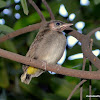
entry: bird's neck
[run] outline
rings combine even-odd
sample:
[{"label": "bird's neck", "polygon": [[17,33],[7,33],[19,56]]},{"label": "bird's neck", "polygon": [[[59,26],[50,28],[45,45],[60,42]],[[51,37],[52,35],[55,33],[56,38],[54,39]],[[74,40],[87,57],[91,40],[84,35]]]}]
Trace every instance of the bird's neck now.
[{"label": "bird's neck", "polygon": [[50,31],[50,29],[48,28],[42,28],[38,31],[41,33],[45,33]]}]

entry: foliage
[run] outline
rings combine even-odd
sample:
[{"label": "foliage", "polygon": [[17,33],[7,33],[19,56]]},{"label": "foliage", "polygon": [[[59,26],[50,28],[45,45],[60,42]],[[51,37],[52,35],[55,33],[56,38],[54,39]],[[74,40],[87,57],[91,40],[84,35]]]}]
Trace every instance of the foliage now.
[{"label": "foliage", "polygon": [[21,0],[21,4],[23,8],[24,13],[27,15],[28,15],[28,11],[29,13],[27,5],[26,0]]},{"label": "foliage", "polygon": [[0,8],[5,7],[6,6],[6,2],[1,0],[0,1]]},{"label": "foliage", "polygon": [[100,2],[100,0],[94,0],[95,5],[96,4],[99,4]]},{"label": "foliage", "polygon": [[[55,74],[55,75],[50,74],[46,72],[39,77],[38,78],[34,78],[30,84],[31,85],[26,85],[20,82],[20,76],[22,73],[22,67],[21,69],[22,64],[17,63],[3,58],[0,58],[0,99],[5,98],[4,100],[13,100],[11,99],[18,100],[34,100],[66,100],[66,99],[69,95],[75,86],[76,85],[80,82],[80,79],[67,76],[59,75]],[[84,35],[85,34],[86,34],[91,30],[99,26],[100,22],[100,12],[99,14],[100,8],[100,0],[90,0],[90,5],[86,6],[84,6],[80,5],[79,0],[47,0],[47,1],[51,8],[56,18],[65,22],[70,22],[67,17],[62,17],[59,13],[59,8],[61,4],[65,4],[64,5],[67,10],[69,15],[72,13],[75,13],[76,17],[72,22],[74,24],[78,22],[79,21],[84,21],[85,23],[85,28],[82,30]],[[0,18],[6,19],[5,20],[5,25],[0,25],[0,37],[14,31],[15,30],[20,29],[31,24],[33,24],[41,21],[40,18],[34,9],[28,4],[28,9],[25,2],[23,4],[23,2],[15,3],[13,0],[6,0],[2,1],[2,0],[0,2]],[[22,35],[21,35],[10,40],[8,40],[0,44],[0,48],[2,48],[23,55],[25,55],[30,45],[34,39],[38,31],[39,30],[32,32]],[[82,59],[69,60],[68,57],[75,54],[81,53],[81,46],[77,44],[71,48],[67,45],[67,57],[63,65],[65,67],[77,69],[81,69],[82,65]],[[45,7],[40,0],[34,0],[37,4],[41,10],[43,14],[47,20],[51,20],[50,19],[49,15]],[[99,82],[94,80],[93,81],[92,94],[97,95],[100,91],[99,86],[100,88]],[[93,36],[94,42],[93,49],[100,49],[100,40],[96,40],[95,36]],[[86,95],[88,95],[88,82],[84,84],[84,98],[82,99],[86,99]],[[73,94],[72,100],[79,99],[79,90],[77,90],[74,95]],[[7,15],[2,12],[5,8],[10,9],[11,13]],[[21,17],[20,19],[16,19],[14,15],[16,14],[14,13],[19,13]],[[19,10],[15,10],[15,5],[20,5],[20,9]],[[87,71],[88,69],[89,62],[87,60],[86,69]],[[94,66],[92,70],[96,70]],[[28,10],[29,10],[29,14],[28,15]],[[23,1],[25,0],[20,0]],[[21,3],[22,3],[22,7],[21,4]],[[24,8],[24,13],[23,11]]]},{"label": "foliage", "polygon": [[1,37],[10,33],[14,31],[13,29],[5,25],[0,25],[0,37]]}]

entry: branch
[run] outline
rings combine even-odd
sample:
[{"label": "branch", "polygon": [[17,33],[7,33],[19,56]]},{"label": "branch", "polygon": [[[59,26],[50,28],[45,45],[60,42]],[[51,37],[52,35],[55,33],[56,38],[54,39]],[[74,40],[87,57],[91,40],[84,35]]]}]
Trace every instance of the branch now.
[{"label": "branch", "polygon": [[[100,68],[100,62],[99,58],[96,57],[92,52],[92,50],[90,50],[89,45],[90,41],[90,37],[87,35],[80,34],[80,33],[75,30],[71,28],[68,28],[64,31],[66,32],[68,30],[74,30],[68,34],[71,35],[75,37],[77,39],[82,43],[82,51],[85,57],[89,59],[91,62],[92,64],[93,62],[94,66],[98,68],[99,70]],[[0,42],[2,42],[13,37],[17,36],[21,34],[25,34],[23,33],[31,31],[37,29],[39,29],[41,27],[42,23],[37,23],[39,24],[32,25],[24,28],[16,31],[7,35],[5,35],[5,36],[0,38]],[[96,30],[97,32],[97,29]]]},{"label": "branch", "polygon": [[[85,79],[81,80],[81,81],[78,85],[77,84],[69,96],[67,100],[70,100],[73,95],[78,88],[80,87],[80,100],[82,100],[83,94],[82,96],[83,90],[83,83],[87,81],[88,80]],[[82,69],[84,72],[85,68],[86,62],[86,57],[83,56],[83,64]],[[90,82],[89,89],[89,95],[91,95],[91,80],[88,82]],[[93,39],[91,39],[90,44],[90,48],[92,51]],[[89,71],[91,71],[91,63],[89,66]],[[88,98],[91,100],[91,97]]]},{"label": "branch", "polygon": [[5,41],[6,40],[10,39],[11,38],[15,37],[28,32],[39,29],[44,22],[40,22],[42,23],[39,23],[31,25],[28,26],[13,32],[6,35],[2,37],[0,37],[0,43]]},{"label": "branch", "polygon": [[[92,93],[92,80],[89,80],[89,95],[93,94]],[[92,70],[91,61],[89,65],[89,70],[91,71]],[[89,97],[89,100],[91,100],[91,97]]]},{"label": "branch", "polygon": [[80,33],[74,29],[70,27],[68,28],[64,31],[67,35],[67,32],[69,30],[73,30],[69,33],[68,34],[69,35],[70,35],[74,37],[81,42],[82,42],[82,38],[83,39],[85,35]]},{"label": "branch", "polygon": [[[83,96],[83,84],[81,84],[80,87],[80,100],[82,100]],[[84,71],[85,70],[86,62],[86,57],[83,56],[83,63],[82,70]],[[88,80],[83,79],[82,78],[80,84],[82,81],[86,82]]]},{"label": "branch", "polygon": [[91,64],[92,62],[95,66],[96,67],[99,69],[100,69],[100,59],[93,54],[91,49],[89,48],[90,40],[90,39],[87,35],[83,37],[85,38],[82,39],[82,51],[84,56],[89,59],[90,62],[91,60]]},{"label": "branch", "polygon": [[45,63],[42,61],[34,60],[31,58],[22,56],[18,54],[14,53],[1,49],[0,50],[0,56],[14,61],[22,63],[27,65],[34,66],[34,67],[49,71],[50,71],[60,74],[69,76],[81,78],[88,79],[94,79],[99,80],[100,79],[100,75],[99,71],[92,71],[94,72],[90,71],[92,72],[77,70],[72,69],[61,67],[63,66],[58,65],[54,65],[48,64],[45,62]]},{"label": "branch", "polygon": [[49,13],[52,20],[56,19],[55,18],[53,12],[52,13],[51,9],[45,0],[42,0],[42,1],[46,7]]},{"label": "branch", "polygon": [[68,100],[70,100],[72,96],[75,92],[81,85],[87,81],[88,80],[83,80],[78,84],[77,84],[67,99]]},{"label": "branch", "polygon": [[[92,93],[92,80],[89,80],[89,95],[93,94]],[[89,60],[89,71],[92,71],[92,64]],[[93,43],[93,39],[91,39],[90,44],[90,49],[92,50]],[[91,97],[89,97],[89,100],[91,100]]]},{"label": "branch", "polygon": [[[39,29],[44,23],[47,23],[43,21],[43,22],[31,25],[28,26],[13,32],[6,35],[2,37],[0,37],[0,43],[5,41],[11,38],[13,38],[22,34],[24,34],[28,32],[32,32],[31,31]],[[70,28],[65,29],[68,30],[74,30],[68,34],[71,35],[75,37],[81,42],[82,41],[81,37],[82,39],[84,35],[82,34],[81,34],[74,29]]]},{"label": "branch", "polygon": [[[90,35],[86,34],[88,35],[85,35],[81,34],[75,30],[71,29],[73,28],[68,28],[68,30],[71,30],[69,29],[74,30],[68,34],[71,35],[75,37],[77,39],[82,43],[82,51],[84,56],[89,59],[89,62],[90,60],[92,64],[93,63],[95,67],[98,67],[96,68],[100,69],[100,59],[93,54],[91,49],[89,47],[90,41],[90,37],[88,36],[90,36],[95,32],[99,30],[100,30],[100,27],[96,29],[91,32],[89,32]],[[66,30],[67,30],[67,29],[66,28]],[[91,33],[92,34],[90,34],[90,33]]]},{"label": "branch", "polygon": [[[89,46],[90,38],[86,35],[81,34],[74,29],[70,28],[68,28],[64,31],[66,32],[68,30],[74,30],[68,34],[71,35],[75,37],[77,39],[82,43],[82,49],[83,53],[87,59],[88,58],[95,66],[96,67],[99,69],[100,69],[100,62],[99,58],[97,58],[94,54],[93,56],[92,50],[90,50]],[[0,42],[2,42],[11,38],[25,33],[25,32],[29,32],[34,30],[39,29],[44,22],[42,23],[40,23],[33,25],[28,26],[22,29],[18,30],[14,32],[4,36],[0,38]]]},{"label": "branch", "polygon": [[46,20],[42,13],[38,7],[35,3],[34,1],[30,0],[28,0],[29,2],[35,9],[39,15],[42,21],[46,21]]},{"label": "branch", "polygon": [[88,37],[90,37],[94,34],[96,34],[94,33],[100,30],[100,27],[99,27],[95,29],[94,29],[86,35],[90,36]]},{"label": "branch", "polygon": [[[95,67],[98,67],[96,68],[100,69],[100,59],[93,54],[91,49],[89,47],[90,41],[90,37],[87,35],[80,34],[80,33],[75,30],[71,28],[69,28],[65,30],[74,30],[68,34],[71,35],[75,37],[77,39],[82,43],[82,51],[84,56],[89,59],[89,62],[90,60],[92,64],[93,63]],[[98,29],[99,29],[99,28],[98,27]],[[97,32],[97,29],[96,30]]]}]

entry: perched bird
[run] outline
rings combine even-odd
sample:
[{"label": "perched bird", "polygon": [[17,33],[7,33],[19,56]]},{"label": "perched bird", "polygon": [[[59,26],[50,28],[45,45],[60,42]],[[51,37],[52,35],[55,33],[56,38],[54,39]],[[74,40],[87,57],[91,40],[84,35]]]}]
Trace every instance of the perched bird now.
[{"label": "perched bird", "polygon": [[[35,59],[41,60],[47,62],[49,64],[56,64],[62,56],[66,46],[66,38],[63,34],[62,31],[63,31],[67,28],[73,25],[74,24],[68,23],[70,24],[57,20],[50,20],[52,21],[48,22],[45,24],[40,28],[38,33],[34,41],[31,45],[28,52],[27,51],[26,57],[29,57]],[[21,75],[21,81],[27,84],[29,84],[32,78],[33,77],[37,77],[43,73],[44,71],[45,70],[38,69],[30,66],[24,65],[23,67],[24,74]]]}]

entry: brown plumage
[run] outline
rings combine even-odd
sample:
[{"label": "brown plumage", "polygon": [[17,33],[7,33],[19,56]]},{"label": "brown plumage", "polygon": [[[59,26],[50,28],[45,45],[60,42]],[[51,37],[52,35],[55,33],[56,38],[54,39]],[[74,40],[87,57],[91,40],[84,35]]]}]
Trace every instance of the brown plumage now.
[{"label": "brown plumage", "polygon": [[[55,20],[51,20],[53,21],[48,22],[40,28],[40,29],[34,41],[31,45],[28,52],[27,51],[26,57],[32,57],[30,58],[41,60],[46,62],[50,64],[56,64],[62,56],[66,45],[66,38],[63,34],[62,31],[66,29],[67,27],[72,26],[72,24],[68,24],[61,21]],[[24,73],[21,77],[21,81],[27,84],[29,84],[32,78],[33,77],[37,77],[43,73],[44,71],[45,70],[37,69],[35,67],[35,71],[36,70],[34,74],[28,74],[27,72],[28,66],[25,66],[24,64],[23,68],[24,66],[23,70],[24,68]]]}]

